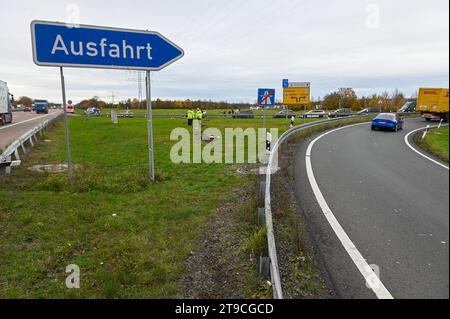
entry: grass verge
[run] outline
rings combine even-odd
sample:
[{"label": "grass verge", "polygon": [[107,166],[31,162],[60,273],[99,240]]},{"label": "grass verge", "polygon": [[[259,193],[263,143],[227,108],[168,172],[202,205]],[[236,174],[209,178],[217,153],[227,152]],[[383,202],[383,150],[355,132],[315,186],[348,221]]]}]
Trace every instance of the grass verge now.
[{"label": "grass verge", "polygon": [[448,163],[449,161],[449,128],[444,126],[443,128],[431,130],[427,135],[425,139],[422,139],[422,134],[421,132],[416,135],[414,139],[415,143],[429,153],[444,161]]},{"label": "grass verge", "polygon": [[[184,119],[155,119],[155,152],[158,184],[149,184],[146,120],[142,119],[121,120],[119,125],[113,126],[108,118],[71,117],[70,124],[73,162],[81,167],[76,173],[73,183],[69,183],[65,174],[45,174],[30,172],[29,167],[40,164],[56,164],[65,162],[65,143],[62,123],[57,123],[54,128],[45,133],[44,142],[39,143],[20,168],[14,171],[12,177],[0,178],[0,298],[175,298],[179,292],[178,282],[185,270],[184,265],[195,247],[198,236],[207,231],[210,220],[217,214],[216,209],[252,182],[248,177],[236,173],[236,166],[222,164],[174,165],[170,159],[170,149],[174,144],[169,137],[174,128],[186,126]],[[238,127],[262,127],[262,120],[236,120],[219,118],[204,120],[206,126],[220,129]],[[81,289],[69,290],[65,287],[66,267],[76,263],[81,269]],[[267,119],[267,125],[285,131],[290,124],[284,120]]]}]

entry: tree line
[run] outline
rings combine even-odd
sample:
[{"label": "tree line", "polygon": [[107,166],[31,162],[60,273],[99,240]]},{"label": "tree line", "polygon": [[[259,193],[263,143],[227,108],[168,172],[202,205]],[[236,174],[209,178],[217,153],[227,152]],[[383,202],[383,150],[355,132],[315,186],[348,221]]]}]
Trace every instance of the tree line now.
[{"label": "tree line", "polygon": [[390,93],[386,90],[381,94],[375,94],[367,96],[358,97],[355,91],[350,88],[342,88],[325,96],[323,101],[314,102],[316,105],[320,104],[323,109],[330,110],[341,108],[350,108],[354,111],[359,111],[366,108],[380,108],[382,112],[393,112],[399,109],[408,101],[415,99],[414,97],[407,99],[403,93],[396,89],[394,92]]}]

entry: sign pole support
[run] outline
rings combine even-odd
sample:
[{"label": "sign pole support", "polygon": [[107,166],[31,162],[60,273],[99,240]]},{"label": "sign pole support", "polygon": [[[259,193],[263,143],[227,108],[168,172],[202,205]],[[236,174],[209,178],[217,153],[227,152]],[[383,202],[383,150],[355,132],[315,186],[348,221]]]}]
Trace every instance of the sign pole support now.
[{"label": "sign pole support", "polygon": [[152,112],[151,89],[151,72],[146,70],[146,90],[147,108],[147,112],[148,134],[149,157],[149,167],[150,169],[149,173],[151,181],[154,183],[156,182],[155,177],[155,171],[154,152],[153,129],[153,116]]},{"label": "sign pole support", "polygon": [[70,182],[72,182],[73,178],[73,167],[71,157],[70,136],[68,121],[67,111],[66,94],[65,80],[63,67],[60,67],[61,82],[62,90],[63,107],[64,113],[64,117],[65,133],[66,139],[67,155],[68,173]]}]

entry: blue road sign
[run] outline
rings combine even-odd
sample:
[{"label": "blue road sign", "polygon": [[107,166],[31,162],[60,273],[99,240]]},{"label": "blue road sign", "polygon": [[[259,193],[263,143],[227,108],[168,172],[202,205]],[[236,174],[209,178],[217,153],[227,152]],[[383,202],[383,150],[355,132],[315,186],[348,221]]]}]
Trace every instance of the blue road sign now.
[{"label": "blue road sign", "polygon": [[31,25],[34,61],[37,65],[44,66],[71,67],[118,69],[124,69],[154,71],[160,70],[183,57],[185,52],[179,47],[161,35],[156,32],[131,30],[103,27],[82,25],[74,27],[63,23],[37,21],[33,21]]},{"label": "blue road sign", "polygon": [[258,92],[258,106],[268,107],[272,107],[275,106],[275,89],[259,89]]},{"label": "blue road sign", "polygon": [[284,79],[283,82],[283,88],[288,88],[289,86],[289,80],[288,79]]}]

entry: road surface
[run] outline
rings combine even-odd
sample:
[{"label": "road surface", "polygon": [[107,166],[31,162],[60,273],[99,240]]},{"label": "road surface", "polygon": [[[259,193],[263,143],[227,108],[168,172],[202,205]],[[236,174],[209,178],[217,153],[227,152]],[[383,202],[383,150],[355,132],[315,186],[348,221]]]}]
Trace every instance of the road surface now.
[{"label": "road surface", "polygon": [[[369,265],[376,265],[379,269],[381,281],[393,298],[449,298],[449,171],[415,153],[406,145],[404,138],[408,132],[427,125],[422,119],[406,120],[405,130],[398,133],[371,131],[370,124],[348,127],[329,134],[316,141],[309,157],[317,185],[337,221]],[[342,298],[376,298],[374,291],[366,286],[366,281],[342,243],[338,234],[333,229],[319,203],[306,169],[306,150],[315,137],[297,147],[295,166],[296,194],[308,221],[309,227],[330,282],[338,296]]]},{"label": "road surface", "polygon": [[13,123],[5,126],[0,126],[0,149],[4,150],[13,142],[18,138],[28,131],[32,129],[38,125],[55,116],[56,116],[62,112],[61,110],[50,110],[48,115],[44,115],[42,114],[38,115],[33,112],[13,112]]}]

